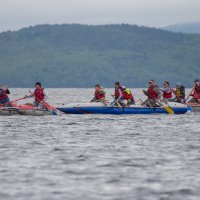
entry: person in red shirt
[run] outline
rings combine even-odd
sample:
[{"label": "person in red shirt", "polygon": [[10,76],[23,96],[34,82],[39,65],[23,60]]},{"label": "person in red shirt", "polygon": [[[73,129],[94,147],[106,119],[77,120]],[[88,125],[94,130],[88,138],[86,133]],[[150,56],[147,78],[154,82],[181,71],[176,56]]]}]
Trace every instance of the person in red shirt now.
[{"label": "person in red shirt", "polygon": [[105,103],[105,93],[104,89],[100,84],[96,84],[95,86],[95,90],[94,97],[91,101],[92,102],[100,102]]},{"label": "person in red shirt", "polygon": [[171,101],[170,100],[172,99],[172,95],[173,91],[171,87],[170,86],[169,82],[167,81],[165,81],[163,85],[164,85],[164,88],[163,89],[159,89],[163,92],[163,100]]},{"label": "person in red shirt", "polygon": [[147,100],[142,103],[142,105],[145,105],[151,107],[158,107],[157,102],[161,97],[161,93],[159,87],[157,86],[155,81],[154,80],[150,80],[149,82],[149,86],[146,92],[144,89],[143,92],[148,98]]},{"label": "person in red shirt", "polygon": [[7,86],[5,86],[2,88],[0,84],[0,104],[6,106],[13,106],[9,104],[10,101],[8,96],[10,93],[10,92]]},{"label": "person in red shirt", "polygon": [[114,95],[112,95],[114,98],[114,102],[110,103],[114,106],[120,106],[118,107],[124,106],[122,107],[126,106],[124,102],[123,101],[125,96],[124,91],[124,90],[121,85],[120,82],[115,82],[115,91]]},{"label": "person in red shirt", "polygon": [[190,95],[193,97],[188,103],[200,103],[200,82],[198,79],[194,81],[194,89],[192,90],[194,90],[193,94]]},{"label": "person in red shirt", "polygon": [[135,104],[134,96],[133,95],[130,89],[124,86],[122,86],[122,88],[124,92],[124,99],[127,100],[127,106],[129,106],[133,104]]},{"label": "person in red shirt", "polygon": [[36,82],[35,87],[35,88],[34,92],[30,95],[26,95],[25,98],[29,98],[34,97],[35,101],[34,99],[33,105],[39,109],[43,109],[45,107],[41,104],[47,100],[47,96],[45,92],[43,87],[42,86],[40,82]]}]

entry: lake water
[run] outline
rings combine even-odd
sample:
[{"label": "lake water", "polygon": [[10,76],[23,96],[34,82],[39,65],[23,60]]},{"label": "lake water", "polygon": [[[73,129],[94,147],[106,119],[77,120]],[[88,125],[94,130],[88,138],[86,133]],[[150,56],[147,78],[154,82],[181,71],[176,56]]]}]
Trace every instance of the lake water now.
[{"label": "lake water", "polygon": [[[127,200],[131,199],[142,200],[200,200],[200,113],[190,113],[182,115],[123,115],[119,116],[109,115],[67,115],[35,117],[27,116],[0,116],[0,199],[5,200],[55,200],[59,199],[80,200]],[[93,93],[93,89],[46,89],[49,96],[49,101],[58,106],[64,103],[79,102],[84,102],[89,101],[92,97]],[[23,96],[28,93],[29,89],[11,89],[13,99]],[[140,90],[133,90],[137,98],[143,97]],[[107,94],[112,94],[110,88]]]}]

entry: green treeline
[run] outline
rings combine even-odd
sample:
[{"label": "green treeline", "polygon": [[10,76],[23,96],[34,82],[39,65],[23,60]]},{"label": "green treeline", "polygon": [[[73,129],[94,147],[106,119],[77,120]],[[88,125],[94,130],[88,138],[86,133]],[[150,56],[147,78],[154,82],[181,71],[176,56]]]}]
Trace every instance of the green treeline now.
[{"label": "green treeline", "polygon": [[41,81],[47,87],[92,87],[96,83],[101,83],[106,87],[111,87],[115,81],[120,81],[129,87],[143,87],[149,79],[154,79],[160,84],[165,80],[171,81],[172,85],[179,81],[191,88],[193,79],[200,78],[200,35],[190,34],[174,33],[153,28],[139,27],[135,25],[128,25],[124,24],[118,25],[96,25],[98,26],[71,24],[71,25],[64,24],[62,25],[40,25],[33,27],[26,28],[13,32],[6,32],[0,33],[0,83],[7,84],[11,87],[31,87],[35,81]]}]

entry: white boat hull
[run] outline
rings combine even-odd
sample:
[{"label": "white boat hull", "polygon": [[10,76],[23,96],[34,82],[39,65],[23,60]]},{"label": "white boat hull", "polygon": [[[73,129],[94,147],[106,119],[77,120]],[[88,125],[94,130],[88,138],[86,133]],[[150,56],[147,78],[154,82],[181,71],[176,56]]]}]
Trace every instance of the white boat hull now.
[{"label": "white boat hull", "polygon": [[8,107],[4,108],[0,108],[0,115],[8,116],[15,115],[23,115],[38,116],[52,115],[52,113],[50,111],[46,110],[33,109],[29,110],[25,110],[17,108],[11,107]]}]

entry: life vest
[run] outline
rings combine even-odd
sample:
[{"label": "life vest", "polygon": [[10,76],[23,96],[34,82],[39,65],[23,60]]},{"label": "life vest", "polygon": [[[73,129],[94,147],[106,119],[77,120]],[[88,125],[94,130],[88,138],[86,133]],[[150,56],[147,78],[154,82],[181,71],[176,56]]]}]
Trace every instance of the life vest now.
[{"label": "life vest", "polygon": [[164,91],[163,93],[163,97],[166,99],[171,99],[172,97],[172,89],[170,87],[170,92]]},{"label": "life vest", "polygon": [[43,101],[45,97],[44,92],[44,88],[39,88],[41,89],[35,89],[34,93],[35,97],[35,101],[38,102],[39,101]]},{"label": "life vest", "polygon": [[199,95],[196,93],[194,93],[193,96],[194,99],[199,99]]},{"label": "life vest", "polygon": [[8,95],[7,95],[5,90],[1,88],[0,89],[0,101],[1,101],[8,98]]},{"label": "life vest", "polygon": [[200,85],[198,84],[196,84],[194,90],[193,98],[195,99],[199,99],[200,93]]},{"label": "life vest", "polygon": [[101,99],[105,98],[105,92],[102,90],[98,90],[100,91],[95,91],[95,94],[94,95],[96,99]]},{"label": "life vest", "polygon": [[175,92],[178,97],[181,97],[181,90],[178,88],[177,87]]},{"label": "life vest", "polygon": [[134,99],[134,98],[130,89],[126,88],[124,90],[124,99],[129,100],[130,99]]},{"label": "life vest", "polygon": [[115,88],[115,98],[117,99],[120,95],[119,91],[117,90],[121,90],[122,94],[122,98],[124,98],[125,94],[124,93],[124,89],[121,87],[117,87],[119,88]]},{"label": "life vest", "polygon": [[198,84],[196,84],[194,90],[194,94],[197,93],[195,94],[200,95],[200,85]]},{"label": "life vest", "polygon": [[156,86],[150,86],[147,91],[148,93],[149,100],[150,99],[157,99],[158,98],[158,94],[155,92],[154,88],[158,87]]}]

